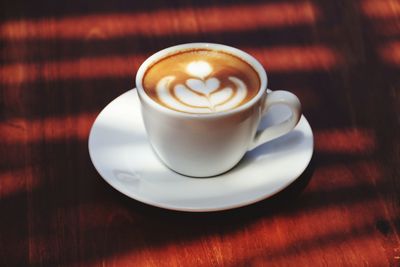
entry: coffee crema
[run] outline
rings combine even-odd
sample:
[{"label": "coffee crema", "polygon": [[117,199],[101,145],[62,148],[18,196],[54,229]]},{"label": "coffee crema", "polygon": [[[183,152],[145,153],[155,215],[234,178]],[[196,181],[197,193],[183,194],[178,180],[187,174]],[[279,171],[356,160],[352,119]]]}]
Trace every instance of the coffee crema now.
[{"label": "coffee crema", "polygon": [[158,103],[170,109],[188,113],[203,113],[201,114],[214,113],[234,109],[244,104],[249,101],[256,95],[260,88],[260,79],[257,73],[250,64],[238,57],[228,53],[216,50],[206,49],[193,49],[183,51],[166,57],[152,64],[147,70],[143,79],[143,87],[147,94]]}]

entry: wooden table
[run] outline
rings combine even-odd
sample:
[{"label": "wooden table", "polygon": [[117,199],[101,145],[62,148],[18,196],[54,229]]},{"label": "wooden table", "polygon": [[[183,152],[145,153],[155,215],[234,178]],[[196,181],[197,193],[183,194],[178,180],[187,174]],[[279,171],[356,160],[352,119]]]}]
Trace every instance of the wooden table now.
[{"label": "wooden table", "polygon": [[[14,0],[0,6],[0,141],[0,266],[373,266],[400,266],[400,0],[349,0],[191,1],[104,1],[73,3]],[[146,205],[126,197],[106,184],[93,167],[88,155],[87,142],[89,130],[96,116],[107,103],[134,86],[134,76],[138,67],[146,57],[165,47],[193,41],[204,41],[222,43],[238,47],[254,55],[268,70],[270,88],[290,90],[299,96],[315,135],[315,155],[305,173],[291,186],[274,197],[250,206],[225,212],[197,214],[167,211]]]}]

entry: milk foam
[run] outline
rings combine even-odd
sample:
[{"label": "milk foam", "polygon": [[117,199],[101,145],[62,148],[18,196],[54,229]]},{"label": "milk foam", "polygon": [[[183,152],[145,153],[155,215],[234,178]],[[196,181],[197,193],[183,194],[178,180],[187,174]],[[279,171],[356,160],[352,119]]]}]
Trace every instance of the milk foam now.
[{"label": "milk foam", "polygon": [[193,113],[211,113],[225,111],[237,107],[245,99],[248,92],[246,84],[240,79],[230,75],[228,79],[235,85],[234,88],[228,87],[220,88],[221,82],[217,77],[207,77],[212,73],[213,69],[211,65],[205,61],[192,61],[187,66],[185,70],[189,77],[184,84],[176,84],[174,88],[170,88],[172,83],[176,78],[173,76],[167,76],[162,78],[158,83],[156,87],[156,91],[159,99],[170,108],[184,112]]}]

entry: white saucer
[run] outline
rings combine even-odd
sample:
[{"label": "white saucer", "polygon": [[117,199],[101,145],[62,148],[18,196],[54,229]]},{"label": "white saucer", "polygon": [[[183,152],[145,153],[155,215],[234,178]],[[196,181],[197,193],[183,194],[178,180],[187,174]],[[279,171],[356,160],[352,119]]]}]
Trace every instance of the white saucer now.
[{"label": "white saucer", "polygon": [[[175,173],[160,162],[148,143],[141,115],[140,105],[136,90],[134,89],[121,95],[105,107],[98,116],[92,127],[89,138],[89,151],[91,159],[96,169],[105,180],[113,187],[122,193],[136,200],[158,207],[174,210],[199,212],[223,210],[239,207],[253,203],[269,197],[285,188],[301,175],[311,160],[313,149],[313,133],[304,115],[295,129],[288,134],[265,144],[247,153],[240,163],[227,173],[211,178],[191,178]],[[261,128],[282,119],[282,113],[288,113],[286,108],[277,106],[272,108],[267,117],[263,120]]]}]

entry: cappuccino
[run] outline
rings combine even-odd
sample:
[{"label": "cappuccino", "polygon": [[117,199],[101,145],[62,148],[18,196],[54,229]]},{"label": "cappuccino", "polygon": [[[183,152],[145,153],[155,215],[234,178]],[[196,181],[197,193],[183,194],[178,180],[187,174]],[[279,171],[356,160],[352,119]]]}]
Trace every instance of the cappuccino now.
[{"label": "cappuccino", "polygon": [[188,113],[199,113],[203,114],[221,112],[237,108],[251,100],[257,94],[260,89],[260,79],[257,73],[250,64],[237,56],[217,50],[203,49],[197,49],[185,50],[165,57],[151,65],[144,74],[143,81],[143,87],[147,95],[159,104],[167,108],[177,111]]}]

